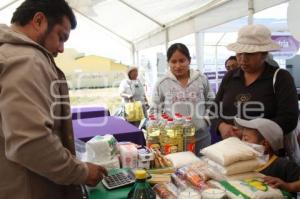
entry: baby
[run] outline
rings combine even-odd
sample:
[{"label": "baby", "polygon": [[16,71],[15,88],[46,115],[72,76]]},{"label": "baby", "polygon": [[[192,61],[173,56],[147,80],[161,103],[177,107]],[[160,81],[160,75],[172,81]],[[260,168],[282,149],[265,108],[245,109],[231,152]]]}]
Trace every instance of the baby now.
[{"label": "baby", "polygon": [[276,123],[268,119],[262,118],[257,118],[249,121],[237,118],[235,118],[236,125],[241,129],[242,135],[242,140],[250,143],[260,145],[264,147],[264,152],[269,155],[269,159],[267,163],[262,166],[258,171],[266,176],[264,179],[266,183],[273,187],[282,189],[292,193],[299,192],[300,190],[300,167],[295,163],[288,160],[284,158],[277,157],[275,154],[279,149],[283,148],[283,132],[280,126]]}]

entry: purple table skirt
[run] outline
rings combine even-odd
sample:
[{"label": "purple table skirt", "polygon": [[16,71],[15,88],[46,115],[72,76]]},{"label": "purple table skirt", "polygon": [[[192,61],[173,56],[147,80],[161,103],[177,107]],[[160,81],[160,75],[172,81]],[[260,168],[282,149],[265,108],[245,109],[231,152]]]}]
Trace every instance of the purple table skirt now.
[{"label": "purple table skirt", "polygon": [[110,116],[109,110],[103,107],[97,106],[93,107],[73,107],[71,108],[72,114],[72,120],[79,119],[92,118],[99,117]]},{"label": "purple table skirt", "polygon": [[75,137],[76,138],[86,142],[87,141],[97,135],[101,135],[110,134],[114,136],[118,141],[129,141],[144,146],[146,142],[143,134],[141,130],[133,125],[117,117],[111,116],[103,117],[72,120]]}]

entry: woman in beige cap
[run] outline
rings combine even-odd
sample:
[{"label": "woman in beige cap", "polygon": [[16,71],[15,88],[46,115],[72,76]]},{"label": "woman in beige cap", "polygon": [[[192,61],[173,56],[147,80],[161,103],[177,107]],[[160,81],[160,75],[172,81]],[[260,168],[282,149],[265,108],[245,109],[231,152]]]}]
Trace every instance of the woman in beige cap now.
[{"label": "woman in beige cap", "polygon": [[277,123],[283,129],[284,135],[290,132],[296,127],[298,116],[298,107],[297,94],[294,81],[288,71],[281,69],[278,72],[273,86],[273,80],[274,74],[278,67],[269,64],[266,60],[269,51],[274,51],[280,48],[278,44],[272,41],[269,29],[262,25],[247,25],[239,30],[237,42],[227,45],[228,50],[235,51],[240,68],[228,72],[222,81],[215,100],[216,104],[211,110],[210,114],[215,116],[216,119],[213,120],[213,126],[221,135],[223,139],[232,136],[241,136],[240,132],[234,125],[233,119],[235,116],[249,120],[257,117],[261,117],[269,119]]}]

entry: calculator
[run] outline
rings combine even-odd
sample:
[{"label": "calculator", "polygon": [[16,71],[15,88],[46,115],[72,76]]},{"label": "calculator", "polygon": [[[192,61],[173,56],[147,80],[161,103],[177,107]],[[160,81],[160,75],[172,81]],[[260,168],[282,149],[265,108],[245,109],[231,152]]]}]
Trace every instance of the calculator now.
[{"label": "calculator", "polygon": [[103,185],[107,188],[109,189],[113,189],[127,185],[131,184],[135,182],[135,177],[133,173],[133,172],[126,170],[121,170],[121,171],[115,174],[109,175],[105,177],[104,178],[102,181]]}]

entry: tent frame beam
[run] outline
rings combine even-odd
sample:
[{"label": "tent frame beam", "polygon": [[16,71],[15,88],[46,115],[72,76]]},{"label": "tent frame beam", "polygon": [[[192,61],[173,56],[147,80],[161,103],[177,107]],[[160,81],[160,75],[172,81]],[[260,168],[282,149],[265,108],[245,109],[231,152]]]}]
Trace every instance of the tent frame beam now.
[{"label": "tent frame beam", "polygon": [[176,19],[172,21],[165,25],[170,28],[170,27],[175,26],[181,23],[185,22],[194,18],[203,13],[213,9],[217,7],[221,6],[226,3],[233,0],[214,0],[210,2],[209,2],[205,5],[192,12],[188,13],[187,14]]},{"label": "tent frame beam", "polygon": [[92,18],[83,13],[77,9],[73,7],[72,8],[72,9],[82,16],[84,17],[98,26],[99,26],[112,34],[116,36],[127,43],[131,46],[134,45],[133,42],[132,42],[124,37],[120,35],[112,30],[101,24]]},{"label": "tent frame beam", "polygon": [[138,43],[150,37],[165,31],[166,28],[170,28],[185,22],[195,18],[199,15],[203,13],[213,9],[226,3],[233,0],[215,0],[208,3],[204,6],[192,12],[178,18],[172,21],[165,25],[165,29],[161,30],[154,30],[154,31],[149,33],[145,36],[143,36],[135,40],[134,43]]},{"label": "tent frame beam", "polygon": [[253,19],[255,11],[254,8],[254,0],[248,0],[248,22],[249,26],[251,24],[253,24]]},{"label": "tent frame beam", "polygon": [[119,0],[119,2],[120,2],[131,9],[140,14],[151,21],[155,23],[162,28],[166,27],[164,26],[166,25],[162,24],[158,21],[154,19],[148,15],[138,9],[134,7],[130,4],[126,2],[123,0]]},{"label": "tent frame beam", "polygon": [[1,11],[5,9],[15,3],[21,0],[14,0],[5,5],[0,8],[0,12]]},{"label": "tent frame beam", "polygon": [[124,41],[130,45],[131,47],[132,64],[135,64],[135,47],[134,43],[130,41],[122,36],[111,30],[105,26],[101,24],[92,18],[83,13],[75,8],[73,8],[73,10],[84,17],[92,22],[98,26],[102,27],[104,29],[112,34],[116,36],[120,39]]}]

